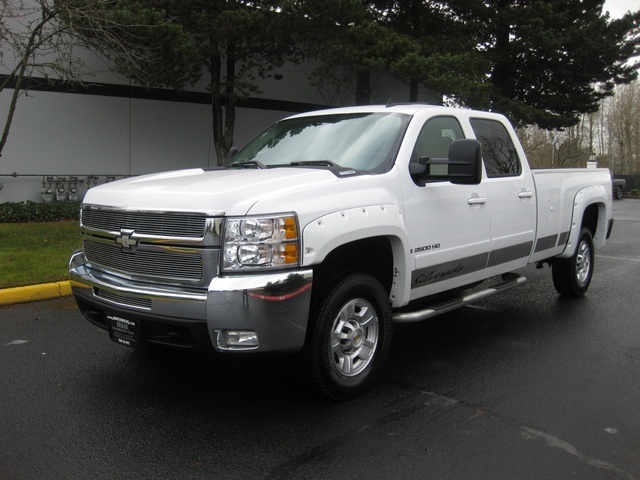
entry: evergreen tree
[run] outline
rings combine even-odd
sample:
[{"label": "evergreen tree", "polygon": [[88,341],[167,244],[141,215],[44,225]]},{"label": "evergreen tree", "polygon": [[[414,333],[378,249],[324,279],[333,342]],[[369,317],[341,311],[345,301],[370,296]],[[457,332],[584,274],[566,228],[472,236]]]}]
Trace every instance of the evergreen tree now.
[{"label": "evergreen tree", "polygon": [[212,96],[213,135],[218,163],[223,163],[232,144],[237,99],[258,92],[258,78],[278,77],[278,68],[287,60],[296,61],[303,57],[320,65],[312,81],[321,83],[331,79],[341,89],[346,71],[357,103],[370,103],[370,73],[387,73],[410,85],[409,101],[416,100],[419,86],[442,94],[457,104],[502,112],[518,125],[537,124],[544,128],[559,128],[576,124],[581,114],[596,111],[600,100],[612,93],[614,86],[635,79],[637,65],[628,63],[639,51],[640,11],[614,21],[602,12],[604,0],[445,0],[433,2],[418,0],[227,0],[194,0],[186,3],[178,0],[117,0],[107,3],[116,25],[129,24],[125,39],[137,48],[117,57],[119,70],[146,86],[166,85],[179,89],[200,80],[204,74]]},{"label": "evergreen tree", "polygon": [[[338,90],[344,87],[344,83],[352,83],[356,104],[367,104],[371,102],[370,74],[387,74],[404,82],[409,88],[408,97],[397,101],[417,101],[419,87],[454,99],[481,95],[478,91],[486,90],[487,86],[482,80],[487,61],[474,48],[474,37],[464,37],[460,22],[453,18],[451,10],[443,2],[427,2],[420,0],[376,0],[372,1],[352,0],[302,0],[297,3],[301,43],[311,47],[307,52],[308,58],[320,63],[313,80],[320,84],[334,84]],[[338,102],[351,103],[343,97]]]},{"label": "evergreen tree", "polygon": [[205,76],[206,85],[211,93],[212,123],[214,143],[218,164],[223,164],[233,144],[236,105],[239,98],[258,92],[257,79],[262,78],[280,78],[277,71],[287,58],[295,58],[298,48],[291,38],[293,32],[278,4],[268,0],[258,1],[194,0],[187,2],[179,0],[157,0],[152,3],[139,0],[118,0],[109,7],[111,18],[130,26],[123,35],[132,43],[137,45],[139,54],[134,57],[114,51],[117,69],[144,86],[169,86],[179,90],[195,83]]},{"label": "evergreen tree", "polygon": [[[378,13],[372,6],[361,0],[293,0],[286,5],[295,21],[296,40],[303,48],[305,58],[311,63],[319,65],[312,74],[311,82],[317,86],[332,85],[338,90],[348,90],[347,95],[354,94],[356,104],[369,104],[371,99],[370,73],[389,71],[391,62],[411,46],[399,35],[386,28],[378,21],[379,17]],[[341,98],[336,101],[336,97],[343,97],[338,93],[329,97],[326,102],[333,104],[351,103],[351,99]]]},{"label": "evergreen tree", "polygon": [[482,2],[471,0],[450,0],[450,5],[465,23],[467,34],[475,37],[478,48],[492,67],[486,72],[490,82],[490,92],[485,96],[469,97],[464,103],[470,106],[492,109],[507,114],[517,124],[536,124],[543,128],[560,128],[576,124],[581,114],[597,111],[600,99],[612,94],[615,84],[627,83],[636,78],[638,63],[628,63],[639,51],[638,31],[640,12],[629,14],[621,19],[613,20],[603,13],[604,0],[489,0]]},{"label": "evergreen tree", "polygon": [[390,64],[389,73],[403,80],[410,86],[409,101],[416,101],[418,97],[418,88],[422,86],[428,90],[446,96],[450,101],[461,102],[470,97],[477,97],[486,94],[488,85],[484,80],[484,73],[489,66],[476,47],[474,36],[466,33],[465,26],[446,2],[427,2],[420,0],[374,0],[372,3],[379,14],[378,21],[393,31],[405,36],[415,47]]}]

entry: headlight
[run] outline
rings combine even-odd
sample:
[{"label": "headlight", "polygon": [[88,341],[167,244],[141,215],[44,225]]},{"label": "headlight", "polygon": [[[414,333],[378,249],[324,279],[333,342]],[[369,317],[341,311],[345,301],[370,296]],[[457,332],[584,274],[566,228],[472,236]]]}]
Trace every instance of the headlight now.
[{"label": "headlight", "polygon": [[297,219],[293,213],[275,216],[246,217],[236,218],[227,218],[225,223],[222,253],[222,271],[234,271],[252,269],[294,267],[299,265],[299,257],[300,243]]}]

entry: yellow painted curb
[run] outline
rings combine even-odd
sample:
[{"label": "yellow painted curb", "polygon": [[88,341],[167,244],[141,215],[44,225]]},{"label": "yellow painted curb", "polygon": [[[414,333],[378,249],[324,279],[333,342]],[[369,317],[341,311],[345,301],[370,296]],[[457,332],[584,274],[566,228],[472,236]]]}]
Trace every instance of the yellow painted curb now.
[{"label": "yellow painted curb", "polygon": [[70,281],[62,281],[60,282],[50,283],[5,289],[0,290],[0,305],[5,305],[35,301],[62,297],[71,295]]}]

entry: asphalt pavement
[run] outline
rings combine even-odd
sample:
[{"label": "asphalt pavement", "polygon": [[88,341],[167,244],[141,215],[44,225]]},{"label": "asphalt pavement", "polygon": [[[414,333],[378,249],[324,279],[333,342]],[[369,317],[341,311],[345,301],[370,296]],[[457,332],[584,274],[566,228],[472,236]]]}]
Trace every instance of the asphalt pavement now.
[{"label": "asphalt pavement", "polygon": [[615,224],[612,239],[597,253],[594,279],[584,299],[562,299],[554,291],[549,268],[528,267],[522,271],[529,280],[524,286],[428,322],[397,328],[389,364],[374,391],[347,403],[331,403],[311,396],[300,388],[285,357],[205,356],[168,351],[137,351],[111,343],[106,333],[84,320],[70,297],[0,307],[0,479],[342,479],[346,478],[461,479],[517,478],[522,479],[640,479],[640,337],[638,281],[640,274],[640,200],[614,201]]}]

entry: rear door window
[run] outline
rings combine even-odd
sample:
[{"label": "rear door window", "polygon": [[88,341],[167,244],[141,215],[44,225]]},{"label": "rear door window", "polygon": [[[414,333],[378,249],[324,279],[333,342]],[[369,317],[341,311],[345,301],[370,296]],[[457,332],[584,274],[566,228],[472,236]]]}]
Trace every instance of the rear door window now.
[{"label": "rear door window", "polygon": [[481,142],[483,159],[488,178],[510,176],[519,176],[521,172],[521,163],[516,151],[515,146],[506,128],[501,122],[487,119],[471,119],[470,122],[477,139]]}]

